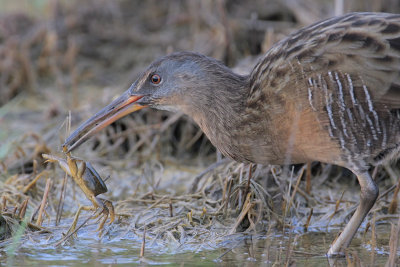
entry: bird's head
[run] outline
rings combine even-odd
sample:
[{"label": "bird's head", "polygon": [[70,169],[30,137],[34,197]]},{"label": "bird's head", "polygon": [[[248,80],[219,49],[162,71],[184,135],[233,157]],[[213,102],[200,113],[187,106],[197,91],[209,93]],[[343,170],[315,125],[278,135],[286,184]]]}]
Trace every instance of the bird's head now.
[{"label": "bird's head", "polygon": [[175,53],[154,61],[140,77],[132,84],[127,93],[132,96],[141,97],[136,102],[136,104],[153,107],[166,110],[174,111],[181,110],[182,106],[187,105],[192,99],[206,90],[202,85],[206,84],[206,79],[210,80],[210,70],[215,70],[212,65],[224,66],[217,61],[211,58],[199,54],[188,52]]},{"label": "bird's head", "polygon": [[71,151],[87,140],[89,137],[118,119],[128,114],[146,107],[154,107],[160,109],[176,111],[181,110],[186,113],[193,110],[196,105],[203,107],[212,101],[214,89],[231,83],[230,80],[236,77],[229,69],[216,60],[199,54],[188,52],[175,53],[154,61],[132,85],[128,90],[81,125],[68,137],[63,146],[65,151]]}]

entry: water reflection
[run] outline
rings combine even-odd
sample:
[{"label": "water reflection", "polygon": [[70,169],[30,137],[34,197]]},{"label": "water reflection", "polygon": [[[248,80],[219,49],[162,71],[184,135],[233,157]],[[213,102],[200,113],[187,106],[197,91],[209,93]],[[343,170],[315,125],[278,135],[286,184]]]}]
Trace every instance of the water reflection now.
[{"label": "water reflection", "polygon": [[[123,235],[117,231],[110,231],[110,235],[102,239],[96,239],[94,232],[96,225],[91,225],[79,234],[79,238],[71,244],[57,248],[53,246],[43,244],[43,236],[37,239],[42,241],[38,244],[33,236],[22,241],[21,246],[13,260],[14,265],[36,265],[40,266],[57,265],[72,266],[76,265],[85,266],[106,266],[113,264],[128,265],[132,264],[155,265],[171,265],[183,264],[187,266],[277,266],[329,266],[328,261],[325,254],[334,235],[317,231],[304,233],[288,232],[284,234],[280,233],[273,233],[253,235],[247,234],[237,234],[226,236],[219,243],[196,244],[193,240],[184,244],[170,246],[156,242],[150,237],[146,245],[145,258],[139,259],[141,239],[132,232],[127,232]],[[385,264],[388,258],[388,245],[381,242],[387,242],[391,227],[387,225],[377,225],[378,237],[375,252],[371,253],[371,246],[368,242],[369,235],[358,234],[352,243],[347,258],[334,260],[334,266],[348,266],[348,264],[375,266]],[[0,264],[7,264],[7,257],[2,246]],[[53,240],[48,240],[48,244],[52,244]]]}]

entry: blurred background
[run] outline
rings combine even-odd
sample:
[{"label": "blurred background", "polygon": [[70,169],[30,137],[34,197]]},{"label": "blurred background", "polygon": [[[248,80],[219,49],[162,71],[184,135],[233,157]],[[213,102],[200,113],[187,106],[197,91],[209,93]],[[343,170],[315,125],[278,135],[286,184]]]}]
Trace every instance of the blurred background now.
[{"label": "blurred background", "polygon": [[79,87],[83,84],[95,84],[99,86],[116,86],[127,87],[150,62],[163,55],[176,51],[186,50],[199,52],[216,58],[234,67],[242,59],[249,56],[255,56],[265,53],[271,45],[291,32],[295,29],[332,16],[353,11],[366,11],[399,12],[400,2],[393,0],[342,1],[326,0],[315,1],[307,0],[253,0],[244,2],[232,0],[194,1],[142,1],[128,0],[66,1],[24,0],[18,1],[0,0],[0,37],[1,51],[0,103],[4,104],[20,92],[41,93],[44,84],[55,85],[54,90],[66,93],[60,108],[72,109],[82,104]]},{"label": "blurred background", "polygon": [[[43,125],[37,121],[44,121],[60,115],[64,117],[72,110],[72,125],[75,125],[88,117],[117,95],[126,90],[146,66],[156,58],[175,51],[195,51],[219,59],[239,73],[249,73],[259,57],[263,54],[276,42],[295,30],[322,19],[352,11],[380,11],[397,13],[400,9],[400,2],[393,0],[342,1],[338,0],[270,0],[266,1],[256,0],[246,1],[224,0],[202,1],[164,1],[106,0],[64,1],[28,0],[14,1],[0,0],[0,105],[4,106],[13,99],[19,102],[20,114],[13,116],[7,127],[5,120],[1,123],[0,141],[10,135],[14,137],[29,130],[40,131]],[[174,133],[178,143],[185,137],[186,149],[207,142],[194,126],[183,134],[181,128]],[[2,109],[4,113],[17,105],[13,102]],[[159,116],[164,120],[171,114],[158,112]],[[65,132],[59,135],[62,140],[65,136]],[[197,137],[197,144],[193,137]]]}]

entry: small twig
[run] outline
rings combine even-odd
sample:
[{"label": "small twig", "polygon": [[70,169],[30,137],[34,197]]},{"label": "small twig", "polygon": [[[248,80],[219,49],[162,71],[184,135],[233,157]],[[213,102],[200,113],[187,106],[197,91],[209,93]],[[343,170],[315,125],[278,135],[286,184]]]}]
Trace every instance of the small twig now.
[{"label": "small twig", "polygon": [[7,198],[4,196],[2,196],[2,211],[6,211],[7,210],[6,206],[7,202]]},{"label": "small twig", "polygon": [[205,170],[196,176],[190,187],[189,193],[193,193],[192,194],[197,191],[197,188],[198,184],[203,176],[209,172],[210,172],[221,165],[225,164],[231,161],[230,159],[226,158],[222,160],[214,163],[212,164]]},{"label": "small twig", "polygon": [[286,213],[290,209],[293,203],[295,195],[298,190],[301,179],[302,176],[305,168],[303,167],[305,166],[303,166],[298,176],[296,184],[294,188],[289,202],[286,208]]},{"label": "small twig", "polygon": [[60,222],[62,214],[63,209],[63,205],[65,196],[66,188],[66,182],[68,178],[67,174],[65,174],[62,184],[60,196],[59,202],[57,208],[56,218],[55,225],[57,226]]},{"label": "small twig", "polygon": [[33,163],[32,174],[35,175],[37,174],[37,164],[38,164],[36,159],[33,159]]},{"label": "small twig", "polygon": [[29,198],[27,198],[27,200],[26,198],[22,204],[21,204],[18,214],[18,218],[23,219],[23,218],[25,215],[26,210]]},{"label": "small twig", "polygon": [[229,204],[229,202],[231,194],[232,187],[233,181],[233,179],[229,179],[228,183],[229,183],[227,196],[226,200],[224,204],[225,205],[224,207],[224,211],[223,212],[225,218],[227,215],[227,211]]},{"label": "small twig", "polygon": [[376,181],[377,173],[378,175],[379,166],[380,165],[376,166],[375,166],[371,175],[372,179],[375,181]]},{"label": "small twig", "polygon": [[147,209],[143,210],[143,213],[149,210],[150,210],[155,207],[159,204],[168,197],[166,196],[164,196],[162,197],[149,207]]},{"label": "small twig", "polygon": [[138,257],[142,258],[144,257],[145,249],[146,233],[146,226],[144,226],[144,230],[143,235],[141,248],[140,252],[140,256]]},{"label": "small twig", "polygon": [[15,206],[12,213],[12,217],[15,217],[16,215],[16,213],[18,208],[19,207]]},{"label": "small twig", "polygon": [[391,226],[391,233],[389,243],[390,251],[389,258],[385,265],[385,267],[394,266],[396,266],[396,261],[398,258],[397,254],[398,244],[399,235],[400,227],[400,216],[397,223],[397,225],[393,224]]},{"label": "small twig", "polygon": [[248,194],[244,203],[243,208],[237,220],[234,225],[231,229],[229,233],[230,234],[236,233],[235,232],[236,230],[239,225],[245,217],[248,212],[253,205],[254,204],[250,202],[251,193],[248,193]]},{"label": "small twig", "polygon": [[330,222],[338,211],[339,209],[340,204],[344,195],[345,191],[343,191],[340,198],[336,201],[335,208],[334,212],[333,213],[329,218],[329,220],[327,224],[327,228],[329,226]]},{"label": "small twig", "polygon": [[308,230],[309,225],[313,214],[313,208],[311,208],[310,212],[307,218],[306,224],[304,226],[304,231],[307,232]]},{"label": "small twig", "polygon": [[229,180],[230,177],[226,177],[223,184],[223,189],[221,202],[223,206],[224,205],[227,195],[227,191]]},{"label": "small twig", "polygon": [[221,259],[223,257],[228,253],[232,251],[234,250],[232,249],[234,249],[240,245],[241,245],[241,241],[239,242],[232,247],[230,248],[222,254],[217,258],[214,260],[217,262],[219,262]]},{"label": "small twig", "polygon": [[47,198],[49,193],[51,181],[50,179],[47,179],[42,201],[41,204],[38,217],[36,223],[37,225],[41,226],[43,219],[42,220],[44,209],[45,207],[47,202]]},{"label": "small twig", "polygon": [[75,230],[68,234],[60,240],[53,245],[57,247],[59,246],[63,243],[73,235],[89,221],[92,217],[93,216],[89,216],[83,223],[78,226]]},{"label": "small twig", "polygon": [[371,231],[371,266],[375,266],[375,250],[377,245],[376,234],[376,215],[374,211],[372,224]]},{"label": "small twig", "polygon": [[395,184],[397,182],[399,174],[398,176],[398,174],[396,170],[391,167],[389,163],[385,163],[387,164],[382,165],[386,172],[389,176],[393,184]]},{"label": "small twig", "polygon": [[306,188],[305,190],[308,195],[310,195],[311,191],[311,170],[312,166],[311,162],[307,162],[306,167]]},{"label": "small twig", "polygon": [[296,243],[297,237],[296,235],[294,242],[292,242],[293,234],[293,227],[291,224],[289,234],[288,243],[286,251],[286,262],[285,266],[288,267],[290,266],[290,259],[292,255],[293,251],[293,247],[292,244],[295,243]]},{"label": "small twig", "polygon": [[249,192],[250,188],[250,184],[252,173],[252,165],[250,162],[249,166],[248,175],[248,179],[244,193],[244,196],[247,196]]},{"label": "small twig", "polygon": [[169,207],[170,217],[173,217],[173,210],[172,201],[170,198]]},{"label": "small twig", "polygon": [[24,187],[23,192],[25,194],[31,189],[42,176],[47,175],[48,175],[48,172],[45,170],[43,171],[36,176],[29,184]]},{"label": "small twig", "polygon": [[398,202],[398,195],[400,188],[400,180],[399,178],[397,185],[393,194],[393,196],[392,201],[391,201],[389,206],[388,211],[390,214],[395,214],[397,210]]},{"label": "small twig", "polygon": [[380,194],[377,200],[377,201],[383,198],[388,194],[393,191],[396,187],[398,185],[393,185],[385,191]]}]

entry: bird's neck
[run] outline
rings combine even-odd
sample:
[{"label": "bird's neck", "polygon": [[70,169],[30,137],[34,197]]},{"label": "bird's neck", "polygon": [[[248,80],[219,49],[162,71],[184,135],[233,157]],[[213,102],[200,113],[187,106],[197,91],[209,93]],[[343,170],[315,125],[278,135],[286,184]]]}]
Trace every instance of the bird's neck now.
[{"label": "bird's neck", "polygon": [[240,144],[239,135],[245,118],[245,109],[246,101],[249,90],[249,77],[242,76],[232,73],[222,81],[212,81],[206,85],[202,90],[197,90],[189,99],[185,106],[181,107],[184,113],[193,118],[210,140],[224,155],[239,161],[247,161],[244,159],[240,158]]}]

